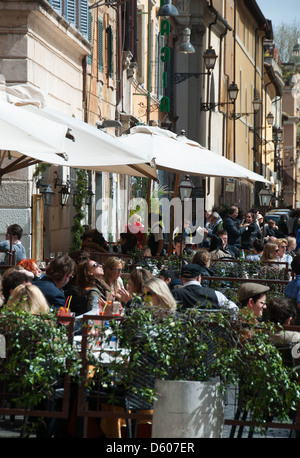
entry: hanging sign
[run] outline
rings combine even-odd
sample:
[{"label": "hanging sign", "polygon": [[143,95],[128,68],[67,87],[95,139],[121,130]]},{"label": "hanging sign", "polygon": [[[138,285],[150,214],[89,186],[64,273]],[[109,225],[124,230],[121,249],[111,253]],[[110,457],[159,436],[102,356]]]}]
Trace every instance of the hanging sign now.
[{"label": "hanging sign", "polygon": [[[170,28],[170,23],[167,19],[163,19],[161,22],[160,31],[160,35],[163,36],[167,36],[167,38],[170,34],[171,26]],[[167,46],[162,46],[160,54],[160,61],[166,64],[170,61],[170,48]],[[169,97],[165,96],[163,96],[160,101],[160,111],[163,112],[169,112],[170,110],[170,101]],[[167,87],[167,76],[168,76],[166,71],[164,71],[163,74],[163,88],[166,89]]]}]

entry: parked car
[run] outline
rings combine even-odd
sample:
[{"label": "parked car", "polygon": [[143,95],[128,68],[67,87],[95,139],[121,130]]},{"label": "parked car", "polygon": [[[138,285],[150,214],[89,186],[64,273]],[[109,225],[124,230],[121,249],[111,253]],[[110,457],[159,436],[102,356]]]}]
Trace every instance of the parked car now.
[{"label": "parked car", "polygon": [[272,209],[266,213],[265,218],[265,219],[267,223],[270,219],[275,221],[276,225],[278,224],[281,216],[284,215],[285,215],[285,221],[287,221],[291,212],[289,209]]}]

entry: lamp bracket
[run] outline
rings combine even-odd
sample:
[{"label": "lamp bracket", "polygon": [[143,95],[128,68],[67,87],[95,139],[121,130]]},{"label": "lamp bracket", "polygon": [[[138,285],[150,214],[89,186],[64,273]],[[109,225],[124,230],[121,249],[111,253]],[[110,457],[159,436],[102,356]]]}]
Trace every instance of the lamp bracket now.
[{"label": "lamp bracket", "polygon": [[208,72],[200,73],[174,73],[174,84],[177,84],[182,82],[192,77],[194,77],[198,79],[200,76],[201,75],[211,75],[211,73],[209,70]]},{"label": "lamp bracket", "polygon": [[201,111],[210,111],[214,109],[219,106],[222,106],[232,104],[235,102],[233,101],[229,101],[231,102],[221,102],[215,103],[217,102],[203,103],[201,105]]}]

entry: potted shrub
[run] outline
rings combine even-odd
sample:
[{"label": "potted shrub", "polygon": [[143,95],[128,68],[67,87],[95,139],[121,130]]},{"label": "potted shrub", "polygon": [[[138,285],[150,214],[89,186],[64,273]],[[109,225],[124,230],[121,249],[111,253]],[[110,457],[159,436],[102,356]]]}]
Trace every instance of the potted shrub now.
[{"label": "potted shrub", "polygon": [[[296,409],[300,394],[296,374],[282,363],[281,355],[270,342],[269,336],[274,330],[271,324],[261,324],[257,330],[257,324],[249,314],[233,318],[223,312],[207,312],[198,310],[178,311],[171,316],[158,317],[152,307],[137,307],[131,309],[123,323],[111,320],[109,339],[113,337],[119,341],[119,348],[109,366],[109,371],[99,361],[106,348],[101,346],[99,359],[90,359],[95,368],[91,387],[100,377],[102,389],[106,387],[110,403],[116,402],[116,388],[122,388],[125,397],[129,398],[135,396],[145,401],[145,405],[140,404],[139,408],[150,408],[154,402],[153,425],[153,437],[221,437],[223,422],[223,405],[222,396],[228,383],[239,385],[241,389],[241,398],[245,408],[251,412],[251,419],[263,427],[268,417],[276,415],[279,420],[286,420],[292,410]],[[156,412],[162,403],[167,410],[157,416]],[[103,327],[99,332],[105,340]],[[97,342],[101,341],[101,335],[97,334]],[[179,387],[179,393],[174,391],[175,386]],[[217,431],[209,433],[215,427]],[[162,388],[165,383],[170,386]],[[156,421],[160,422],[157,428]]]}]

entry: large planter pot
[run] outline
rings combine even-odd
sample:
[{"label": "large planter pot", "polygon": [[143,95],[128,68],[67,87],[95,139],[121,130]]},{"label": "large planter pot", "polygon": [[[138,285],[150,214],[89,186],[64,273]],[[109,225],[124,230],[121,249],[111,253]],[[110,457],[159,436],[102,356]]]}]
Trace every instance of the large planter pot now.
[{"label": "large planter pot", "polygon": [[218,438],[222,437],[223,426],[224,422],[224,397],[219,389],[216,381],[201,382],[183,381],[172,381],[156,380],[155,385],[157,399],[154,403],[153,410],[152,433],[152,438]]}]

